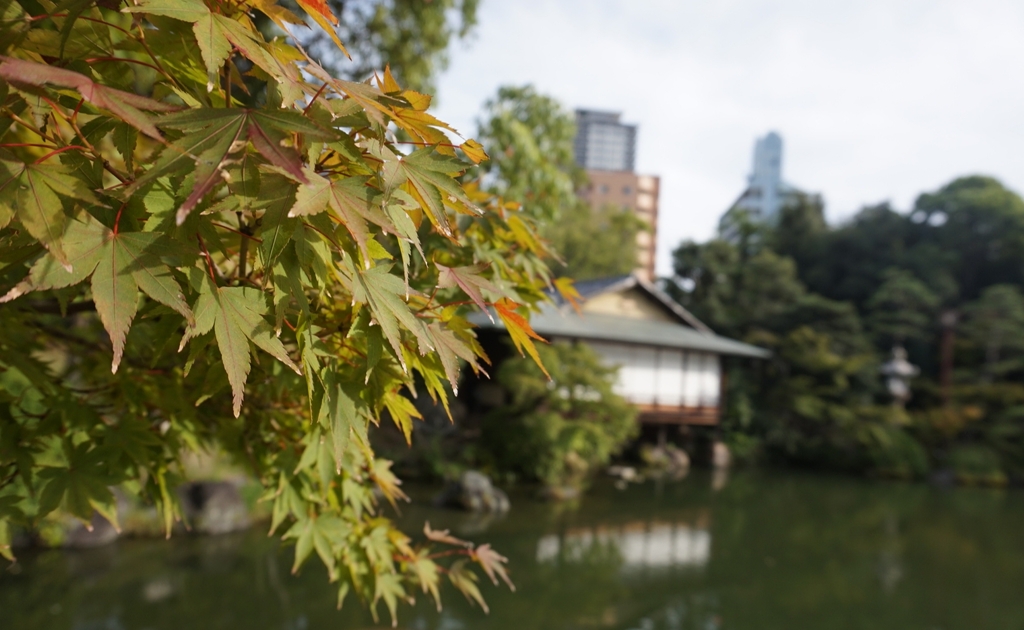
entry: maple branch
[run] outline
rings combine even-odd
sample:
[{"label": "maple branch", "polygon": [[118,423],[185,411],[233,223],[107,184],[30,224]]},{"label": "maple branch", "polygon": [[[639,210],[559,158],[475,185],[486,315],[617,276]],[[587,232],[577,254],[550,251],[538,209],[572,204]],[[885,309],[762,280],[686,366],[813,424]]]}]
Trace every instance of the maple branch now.
[{"label": "maple branch", "polygon": [[326,88],[328,84],[324,82],[319,89],[314,95],[307,106],[303,110],[303,114],[306,114],[310,108]]},{"label": "maple branch", "polygon": [[139,32],[139,36],[138,41],[150,56],[154,63],[159,69],[162,75],[171,81],[179,89],[185,91],[184,87],[173,74],[168,73],[160,62],[158,57],[154,54],[145,39],[144,29],[142,28],[140,18],[135,14],[133,14],[133,21]]},{"label": "maple branch", "polygon": [[113,57],[107,56],[109,57],[98,57],[85,59],[86,63],[101,62],[126,62],[133,63],[147,67],[159,72],[160,72],[160,68],[151,64],[142,61],[129,58]]},{"label": "maple branch", "polygon": [[58,105],[45,96],[41,96],[41,98],[51,106],[51,115],[55,117],[58,114],[69,124],[76,133],[79,139],[87,146],[89,151],[93,153],[94,157],[100,160],[104,168],[123,183],[127,183],[128,179],[113,168],[103,155],[95,147],[88,139],[77,124],[77,119],[78,107],[76,107],[75,113],[72,117],[68,117],[59,107]]},{"label": "maple branch", "polygon": [[196,235],[202,252],[206,260],[210,276],[216,286],[216,278],[214,265],[211,257],[200,234],[197,231]]},{"label": "maple branch", "polygon": [[19,124],[33,133],[44,139],[48,140],[55,145],[59,145],[58,139],[46,133],[39,129],[34,125],[26,121],[19,116],[8,109],[7,114],[14,122]]},{"label": "maple branch", "polygon": [[209,222],[215,226],[261,244],[263,243],[263,239],[236,229],[224,224],[214,221]]},{"label": "maple branch", "polygon": [[113,233],[116,237],[119,231],[119,225],[122,215],[123,211],[126,206],[128,202],[125,201],[118,210],[115,220],[113,228]]},{"label": "maple branch", "polygon": [[[243,278],[246,276],[246,267],[247,261],[249,240],[243,237],[240,241],[239,261],[237,269],[237,278]],[[239,224],[239,228],[238,233],[242,236],[249,236],[245,234],[246,227],[243,225],[242,212],[236,212]]]},{"label": "maple branch", "polygon": [[30,147],[49,148],[55,148],[54,145],[49,144],[33,143],[0,143],[0,148]]},{"label": "maple branch", "polygon": [[[119,31],[130,36],[130,32],[115,24],[100,19],[84,16],[79,16],[77,19],[99,23]],[[66,13],[57,13],[53,14],[45,14],[37,16],[28,17],[26,21],[31,22],[49,18],[53,18],[60,17],[65,18],[69,15]]]},{"label": "maple branch", "polygon": [[70,145],[55,149],[51,151],[45,155],[39,158],[35,161],[35,165],[43,162],[47,159],[53,156],[68,150],[81,150],[85,151],[89,149],[86,147],[78,145]]}]

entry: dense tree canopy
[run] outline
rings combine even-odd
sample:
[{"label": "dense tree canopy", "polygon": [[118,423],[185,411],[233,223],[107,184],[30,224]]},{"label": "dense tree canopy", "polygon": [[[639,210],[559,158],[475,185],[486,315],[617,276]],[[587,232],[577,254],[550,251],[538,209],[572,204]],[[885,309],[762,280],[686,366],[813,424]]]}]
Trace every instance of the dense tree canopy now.
[{"label": "dense tree canopy", "polygon": [[[505,577],[503,558],[487,545],[474,546],[430,530],[419,544],[393,527],[378,505],[404,498],[389,462],[375,457],[367,439],[368,427],[385,419],[408,435],[417,412],[409,397],[427,394],[446,406],[446,382],[455,387],[461,364],[477,370],[486,359],[465,317],[468,310],[489,308],[504,321],[519,349],[537,357],[526,316],[550,284],[543,245],[517,210],[462,176],[486,155],[475,141],[451,144],[446,125],[429,114],[430,96],[404,87],[387,69],[366,84],[337,79],[287,39],[267,40],[253,21],[267,19],[282,30],[302,20],[274,1],[135,0],[94,3],[21,0],[0,5],[0,346],[0,553],[9,557],[12,528],[33,526],[61,511],[88,521],[95,510],[117,523],[111,487],[120,486],[160,507],[169,530],[179,514],[173,489],[180,479],[182,452],[207,448],[233,458],[263,484],[274,530],[296,544],[295,571],[315,552],[339,587],[339,603],[350,592],[391,612],[419,590],[437,600],[440,576],[483,605],[471,563],[495,580]],[[323,5],[299,3],[321,25],[334,19]],[[449,545],[444,567],[428,545]]]},{"label": "dense tree canopy", "polygon": [[[952,467],[965,479],[1006,479],[1001,470],[1024,475],[1024,348],[1020,348],[1024,310],[1024,201],[992,178],[974,176],[957,179],[934,193],[921,194],[910,213],[900,214],[886,204],[867,207],[845,224],[832,228],[825,223],[822,205],[804,197],[782,210],[776,225],[763,225],[731,212],[729,240],[681,244],[674,252],[675,277],[669,282],[670,292],[715,330],[772,348],[773,359],[749,370],[732,369],[726,429],[760,437],[770,451],[790,461],[900,475],[919,474],[927,467]],[[893,344],[904,344],[922,372],[913,382],[914,395],[907,414],[885,405],[889,400],[878,373]],[[945,402],[939,391],[942,353],[953,358],[952,396]],[[942,316],[959,315],[960,324],[949,330],[941,325]]]},{"label": "dense tree canopy", "polygon": [[[455,39],[464,40],[475,28],[479,0],[327,0],[327,4],[338,18],[337,32],[349,55],[348,59],[340,54],[330,36],[321,29],[298,30],[299,38],[306,43],[311,55],[338,77],[359,81],[363,81],[382,68],[389,66],[400,84],[420,92],[433,92],[436,75],[447,67],[450,47]],[[298,6],[300,0],[290,0],[292,7]]]}]

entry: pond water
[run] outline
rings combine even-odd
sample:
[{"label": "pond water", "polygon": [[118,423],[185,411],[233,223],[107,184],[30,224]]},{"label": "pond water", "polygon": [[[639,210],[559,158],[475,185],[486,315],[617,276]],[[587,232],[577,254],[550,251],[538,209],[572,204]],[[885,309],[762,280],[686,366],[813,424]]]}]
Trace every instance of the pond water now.
[{"label": "pond water", "polygon": [[[1017,490],[953,489],[785,473],[741,472],[724,479],[698,472],[679,482],[638,484],[621,491],[601,482],[576,505],[550,505],[513,494],[513,509],[505,519],[488,520],[414,504],[404,508],[400,521],[411,531],[420,530],[423,522],[492,544],[509,557],[517,592],[482,585],[491,610],[488,616],[446,588],[444,612],[438,613],[421,596],[416,607],[400,609],[399,627],[420,630],[617,628],[622,629],[742,629],[1003,630],[1024,628],[1024,492]],[[339,613],[324,571],[312,561],[298,577],[289,574],[292,552],[256,530],[235,536],[122,541],[106,548],[75,552],[25,552],[17,571],[0,572],[0,627],[12,630],[142,630],[146,629],[301,630],[381,627],[351,598]],[[413,493],[428,498],[431,490],[420,488]]]}]

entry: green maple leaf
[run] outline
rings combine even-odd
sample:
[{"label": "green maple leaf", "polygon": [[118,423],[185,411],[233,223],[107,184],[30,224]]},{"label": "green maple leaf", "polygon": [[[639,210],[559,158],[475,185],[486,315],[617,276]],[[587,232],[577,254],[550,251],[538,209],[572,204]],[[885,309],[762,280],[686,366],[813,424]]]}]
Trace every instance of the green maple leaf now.
[{"label": "green maple leaf", "polygon": [[28,164],[5,161],[0,161],[0,197],[7,203],[13,202],[14,210],[27,231],[48,249],[55,259],[68,269],[72,267],[62,241],[66,230],[67,220],[60,197],[70,198],[91,203],[100,203],[82,181],[72,175],[68,168],[58,163]]},{"label": "green maple leaf", "polygon": [[353,297],[355,301],[367,304],[373,316],[404,368],[405,364],[401,346],[401,327],[412,332],[419,342],[422,352],[433,347],[425,327],[409,308],[401,296],[407,290],[401,279],[389,273],[391,264],[381,264],[362,271],[349,268],[353,273]]},{"label": "green maple leaf", "polygon": [[314,549],[328,568],[332,582],[336,577],[336,562],[334,547],[340,545],[348,535],[352,528],[340,518],[332,515],[320,515],[300,519],[283,535],[283,539],[296,539],[295,559],[293,564],[292,573],[296,573]]},{"label": "green maple leaf", "polygon": [[450,222],[444,206],[449,206],[460,212],[472,214],[481,214],[480,210],[472,203],[459,183],[454,177],[462,174],[466,167],[462,162],[454,158],[439,155],[431,148],[427,147],[400,158],[395,165],[396,172],[392,184],[403,181],[409,183],[409,192],[426,211],[432,223],[446,236],[451,237],[452,233]]},{"label": "green maple leaf", "polygon": [[165,116],[158,121],[158,127],[186,132],[184,136],[167,147],[152,167],[128,188],[131,192],[160,177],[194,172],[194,188],[178,210],[176,219],[179,226],[206,194],[223,181],[222,173],[238,160],[245,147],[245,141],[251,141],[255,149],[269,162],[303,183],[307,181],[302,166],[302,159],[297,149],[287,145],[292,134],[301,134],[309,139],[332,140],[337,136],[297,112],[289,110],[270,111],[235,108],[206,108],[190,110]]},{"label": "green maple leaf", "polygon": [[490,611],[477,585],[478,578],[476,574],[470,569],[466,560],[458,560],[449,567],[448,572],[449,579],[455,588],[464,594],[468,601],[478,603],[485,613]]},{"label": "green maple leaf", "polygon": [[105,466],[107,452],[103,449],[93,447],[88,441],[75,447],[66,447],[68,467],[48,467],[41,471],[37,476],[46,483],[40,494],[38,515],[42,516],[52,511],[62,504],[69,512],[87,524],[91,521],[93,510],[98,511],[119,530],[115,501],[109,487],[115,480],[102,473]]},{"label": "green maple leaf", "polygon": [[333,180],[318,175],[312,169],[306,168],[303,173],[308,183],[297,190],[293,207],[289,210],[288,217],[306,216],[318,214],[329,208],[345,226],[363,253],[364,259],[368,259],[367,241],[370,237],[366,217],[372,217],[378,222],[390,223],[387,219],[374,213],[373,197],[364,177],[355,177]]},{"label": "green maple leaf", "polygon": [[175,310],[191,324],[193,315],[169,269],[153,251],[157,249],[161,238],[158,234],[146,232],[113,232],[87,214],[84,221],[71,221],[66,239],[70,271],[49,254],[33,264],[27,279],[12,289],[0,302],[8,301],[31,291],[60,288],[75,285],[91,275],[91,288],[96,309],[113,345],[112,373],[116,373],[122,358],[125,339],[138,308],[138,293],[140,289],[151,298]]},{"label": "green maple leaf", "polygon": [[440,578],[437,564],[430,558],[428,549],[423,549],[418,552],[416,556],[409,564],[412,571],[423,590],[424,594],[430,594],[434,601],[438,612],[442,610],[439,590],[438,586]]},{"label": "green maple leaf", "polygon": [[152,299],[171,308],[183,316],[190,324],[194,321],[192,313],[182,294],[181,289],[168,268],[152,253],[161,237],[157,234],[140,232],[125,233],[106,232],[105,243],[92,276],[91,287],[96,308],[112,342],[114,351],[112,371],[116,373],[123,354],[124,342],[137,310],[139,289]]},{"label": "green maple leaf", "polygon": [[210,14],[208,7],[200,0],[139,0],[136,6],[130,6],[124,9],[125,12],[132,12],[166,16],[188,22],[194,22]]},{"label": "green maple leaf", "polygon": [[422,419],[422,416],[411,401],[395,389],[386,393],[383,399],[384,405],[396,426],[401,430],[408,444],[411,445],[412,423],[414,418]]},{"label": "green maple leaf", "polygon": [[363,445],[367,444],[367,420],[358,410],[352,397],[337,383],[332,372],[325,373],[322,398],[317,416],[321,425],[329,430],[333,452],[333,457],[336,468],[342,468],[345,456],[353,442]]},{"label": "green maple leaf", "polygon": [[371,606],[371,611],[375,620],[377,619],[376,606],[379,601],[383,600],[389,612],[393,625],[397,625],[397,605],[399,600],[408,600],[408,596],[405,592],[401,576],[393,573],[383,573],[375,575],[374,588],[374,597]]},{"label": "green maple leaf", "polygon": [[262,291],[249,287],[217,287],[207,280],[203,285],[203,290],[195,307],[195,328],[186,332],[181,344],[181,348],[190,339],[214,330],[223,363],[233,394],[233,411],[235,418],[240,415],[245,385],[250,369],[250,342],[273,356],[300,375],[302,370],[289,356],[285,347],[274,334],[273,326],[264,318],[268,311],[265,295]]},{"label": "green maple leaf", "polygon": [[443,367],[446,376],[453,389],[454,394],[458,396],[458,380],[460,373],[458,359],[460,358],[466,361],[474,370],[478,370],[477,358],[471,347],[458,338],[453,332],[437,323],[432,323],[428,327],[434,346]]}]

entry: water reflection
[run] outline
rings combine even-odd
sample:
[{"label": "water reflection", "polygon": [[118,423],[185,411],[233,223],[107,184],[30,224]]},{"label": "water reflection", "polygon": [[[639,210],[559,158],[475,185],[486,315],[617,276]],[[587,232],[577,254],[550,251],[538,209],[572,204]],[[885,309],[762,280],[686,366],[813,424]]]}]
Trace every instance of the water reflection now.
[{"label": "water reflection", "polygon": [[[441,614],[425,600],[402,612],[400,627],[416,630],[625,629],[639,630],[946,629],[999,630],[1024,627],[1024,536],[1024,493],[1017,491],[953,490],[794,475],[734,473],[726,484],[698,472],[679,482],[633,485],[622,491],[600,485],[575,505],[532,502],[528,495],[513,496],[513,510],[506,518],[488,522],[414,503],[401,517],[412,532],[429,519],[433,527],[473,533],[509,556],[517,593],[481,585],[493,611],[487,616],[449,590]],[[0,572],[0,628],[40,630],[167,630],[185,628],[308,630],[319,628],[355,629],[377,627],[363,608],[350,601],[341,612],[335,611],[335,593],[322,569],[313,563],[298,576],[290,575],[291,554],[259,531],[213,538],[183,538],[172,541],[122,541],[110,547],[73,553],[49,552],[26,554],[17,571]]]},{"label": "water reflection", "polygon": [[549,534],[541,537],[537,544],[536,562],[578,562],[589,556],[595,546],[612,549],[620,556],[623,571],[639,569],[689,567],[701,568],[709,562],[711,550],[711,535],[706,525],[699,524],[707,517],[696,523],[684,522],[677,523],[634,521],[618,527],[574,528],[562,534]]}]

